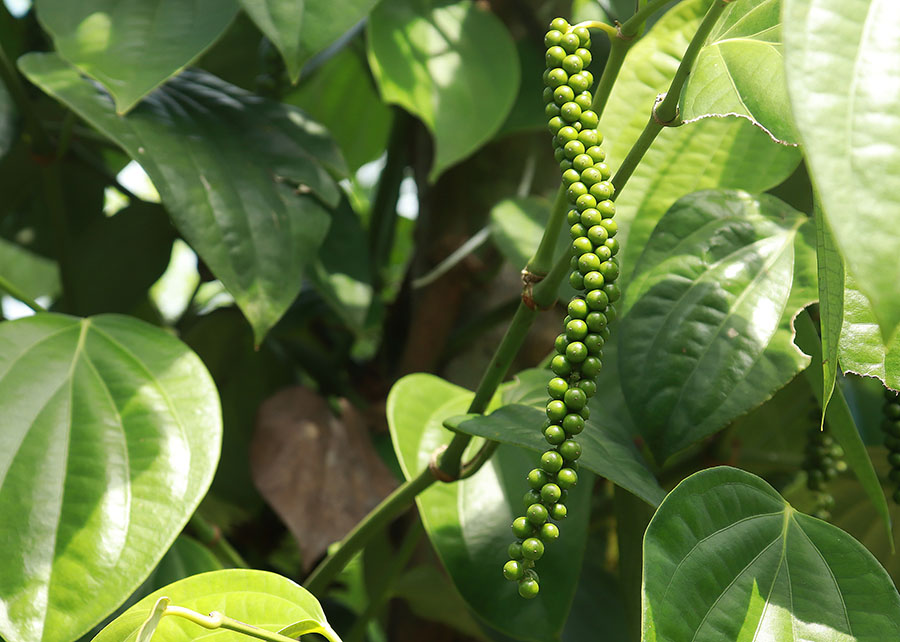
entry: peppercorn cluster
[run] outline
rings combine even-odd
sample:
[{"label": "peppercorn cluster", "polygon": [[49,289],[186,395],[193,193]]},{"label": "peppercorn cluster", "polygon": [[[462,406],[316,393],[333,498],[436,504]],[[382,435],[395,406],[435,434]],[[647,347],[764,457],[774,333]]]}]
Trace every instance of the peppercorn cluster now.
[{"label": "peppercorn cluster", "polygon": [[812,513],[814,517],[824,520],[830,519],[835,502],[834,498],[829,491],[828,485],[841,471],[846,469],[846,464],[843,460],[843,450],[834,440],[827,426],[820,426],[821,416],[818,404],[810,413],[810,419],[815,425],[809,429],[807,436],[807,443],[805,447],[803,467],[807,474],[807,488],[816,493],[816,505]]},{"label": "peppercorn cluster", "polygon": [[543,75],[545,108],[556,159],[559,163],[570,209],[567,214],[572,242],[570,285],[583,293],[571,298],[564,323],[564,332],[557,337],[550,367],[554,374],[548,385],[549,396],[543,433],[550,447],[541,455],[540,466],[527,473],[530,489],[524,497],[525,515],[514,519],[512,530],[517,540],[509,548],[510,559],[503,567],[503,576],[518,583],[518,592],[522,597],[533,598],[539,593],[539,579],[533,564],[543,556],[545,544],[559,537],[559,528],[554,522],[566,518],[566,492],[577,484],[578,459],[583,450],[575,438],[584,428],[589,414],[588,401],[597,391],[596,378],[600,371],[603,345],[609,337],[608,325],[616,316],[611,303],[620,298],[620,289],[614,284],[620,270],[615,256],[619,248],[614,220],[613,187],[609,180],[611,173],[601,148],[602,136],[597,130],[598,116],[591,108],[593,77],[587,68],[591,61],[589,30],[582,26],[571,27],[562,17],[553,20],[545,37],[547,68]]},{"label": "peppercorn cluster", "polygon": [[887,460],[891,467],[888,479],[899,485],[892,494],[892,498],[895,503],[900,504],[900,402],[897,391],[887,389],[885,393],[885,399],[883,407],[884,419],[882,423],[882,430],[885,436],[884,443],[888,450]]}]

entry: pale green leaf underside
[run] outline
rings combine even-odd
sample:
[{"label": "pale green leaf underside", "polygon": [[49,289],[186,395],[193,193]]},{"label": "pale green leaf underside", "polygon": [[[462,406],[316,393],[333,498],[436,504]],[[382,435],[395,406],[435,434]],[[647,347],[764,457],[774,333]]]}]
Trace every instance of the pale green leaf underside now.
[{"label": "pale green leaf underside", "polygon": [[221,415],[216,387],[199,358],[178,340],[160,329],[128,317],[105,315],[83,319],[49,313],[0,324],[0,405],[5,411],[0,440],[0,514],[17,517],[0,522],[0,541],[4,542],[0,574],[0,636],[21,642],[78,638],[121,603],[149,574],[182,529],[209,486],[218,460],[221,437]]},{"label": "pale green leaf underside", "polygon": [[[160,598],[168,598],[170,605],[190,609],[204,615],[216,611],[236,620],[273,632],[278,632],[300,623],[300,628],[309,632],[309,622],[315,622],[336,639],[316,598],[302,587],[282,576],[266,571],[242,569],[226,569],[199,574],[171,584],[156,591],[131,607],[107,626],[94,638],[94,642],[135,642],[141,627],[148,620]],[[246,642],[253,639],[235,632],[219,629],[209,630],[184,618],[166,614],[158,623],[152,642],[187,642],[201,638],[213,639],[217,642]]]},{"label": "pale green leaf underside", "polygon": [[900,245],[900,228],[896,225],[900,199],[900,110],[896,109],[900,89],[900,13],[894,0],[784,0],[784,23],[785,65],[790,99],[813,182],[837,246],[862,293],[868,298],[885,343],[893,336],[900,321],[900,297],[896,296],[900,273],[897,249]]},{"label": "pale green leaf underside", "polygon": [[421,2],[382,2],[371,14],[368,25],[369,61],[384,100],[401,106],[420,118],[434,134],[436,151],[429,179],[434,180],[447,168],[471,154],[498,130],[513,105],[520,81],[520,71],[515,46],[506,28],[497,17],[468,0],[432,5]]},{"label": "pale green leaf underside", "polygon": [[720,428],[739,415],[760,404],[788,382],[810,362],[791,342],[793,316],[805,305],[816,299],[813,228],[806,217],[772,196],[753,197],[745,192],[712,191],[695,193],[679,200],[660,221],[639,261],[622,310],[625,317],[620,325],[619,368],[622,388],[636,425],[660,461]]},{"label": "pale green leaf underside", "polygon": [[834,390],[836,378],[839,370],[838,354],[843,314],[844,280],[844,268],[842,258],[836,247],[833,235],[820,208],[815,207],[816,242],[820,321],[822,355],[823,393],[822,402],[823,418]]},{"label": "pale green leaf underside", "polygon": [[[774,143],[768,135],[744,119],[707,118],[681,127],[663,129],[616,200],[619,240],[623,247],[619,255],[623,276],[620,280],[624,286],[657,221],[678,198],[697,190],[718,188],[746,190],[751,193],[762,192],[778,184],[790,175],[800,161],[800,152],[794,148]],[[628,53],[600,123],[609,164],[615,171],[639,136],[647,122],[657,94],[666,91],[687,46],[711,0],[683,0],[667,13]]]},{"label": "pale green leaf underside", "polygon": [[[568,501],[569,517],[560,524],[560,539],[548,546],[539,564],[542,592],[524,608],[514,583],[504,580],[500,571],[507,558],[507,547],[514,540],[510,528],[527,487],[523,476],[539,462],[534,453],[502,444],[489,461],[473,476],[452,484],[435,483],[415,499],[431,542],[463,598],[476,613],[493,627],[516,639],[549,642],[557,640],[566,620],[576,585],[585,544],[592,476],[585,470],[579,471],[579,484],[570,493]],[[436,449],[450,441],[452,434],[441,426],[445,419],[465,413],[473,395],[470,391],[428,374],[414,374],[402,378],[393,387],[387,400],[387,415],[395,450],[405,477],[412,478],[425,468]]]},{"label": "pale green leaf underside", "polygon": [[765,131],[777,142],[796,144],[798,139],[793,126],[784,75],[783,53],[780,38],[781,27],[780,20],[781,0],[743,0],[728,7],[701,50],[681,95],[679,106],[682,119],[687,122],[714,116],[736,116],[744,118]]},{"label": "pale green leaf underside", "polygon": [[258,343],[300,292],[303,268],[314,259],[329,225],[329,214],[315,197],[296,193],[295,183],[335,206],[340,191],[328,171],[343,171],[343,160],[324,129],[297,109],[256,97],[201,71],[185,72],[152,94],[126,117],[117,116],[108,97],[53,54],[30,54],[20,59],[20,66],[29,79],[115,141],[147,171],[179,231],[231,293],[253,327]]},{"label": "pale green leaf underside", "polygon": [[794,510],[762,479],[738,469],[719,467],[698,472],[685,480],[666,498],[649,525],[644,539],[643,616],[643,641],[670,642],[756,642],[767,639],[782,642],[880,642],[900,636],[900,597],[886,572],[863,546],[842,530]]},{"label": "pale green leaf underside", "polygon": [[99,82],[114,96],[118,113],[126,113],[146,95],[188,65],[217,40],[238,12],[236,0],[61,0],[38,0],[36,4],[40,21],[53,38],[57,50],[62,57]]}]

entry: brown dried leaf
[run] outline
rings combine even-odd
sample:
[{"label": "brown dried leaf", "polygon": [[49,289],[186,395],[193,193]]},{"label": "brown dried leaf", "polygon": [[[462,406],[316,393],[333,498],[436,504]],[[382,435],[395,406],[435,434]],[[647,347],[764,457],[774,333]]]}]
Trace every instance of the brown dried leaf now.
[{"label": "brown dried leaf", "polygon": [[314,391],[301,387],[292,387],[276,393],[260,406],[250,453],[251,471],[256,487],[289,528],[299,544],[305,569],[309,569],[332,542],[342,539],[358,521],[396,486],[396,480],[374,451],[362,415],[345,400],[341,401],[341,416],[335,416],[326,401]]}]

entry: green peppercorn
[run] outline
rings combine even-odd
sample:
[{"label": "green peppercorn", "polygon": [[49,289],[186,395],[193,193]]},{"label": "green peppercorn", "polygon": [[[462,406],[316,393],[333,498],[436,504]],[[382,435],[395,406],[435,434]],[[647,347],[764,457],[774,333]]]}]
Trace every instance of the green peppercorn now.
[{"label": "green peppercorn", "polygon": [[541,457],[541,466],[543,470],[551,474],[556,473],[562,468],[563,462],[563,457],[557,452],[552,450],[550,451],[546,451]]},{"label": "green peppercorn", "polygon": [[567,490],[573,487],[577,484],[577,473],[570,467],[562,468],[557,472],[557,483],[562,490]]},{"label": "green peppercorn", "polygon": [[524,575],[525,568],[518,560],[510,560],[503,566],[503,574],[506,579],[511,580],[520,580]]},{"label": "green peppercorn", "polygon": [[532,489],[540,489],[550,480],[547,474],[544,470],[537,468],[530,470],[527,476],[527,481]]}]

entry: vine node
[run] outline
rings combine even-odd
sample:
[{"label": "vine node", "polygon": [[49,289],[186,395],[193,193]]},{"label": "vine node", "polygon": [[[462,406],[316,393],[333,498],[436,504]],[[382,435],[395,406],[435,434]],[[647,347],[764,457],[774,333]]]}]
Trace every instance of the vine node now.
[{"label": "vine node", "polygon": [[676,103],[674,116],[670,120],[664,121],[658,116],[658,107],[662,104],[668,94],[664,92],[657,95],[651,112],[652,120],[662,127],[679,127],[684,124],[681,118],[679,108]]}]

